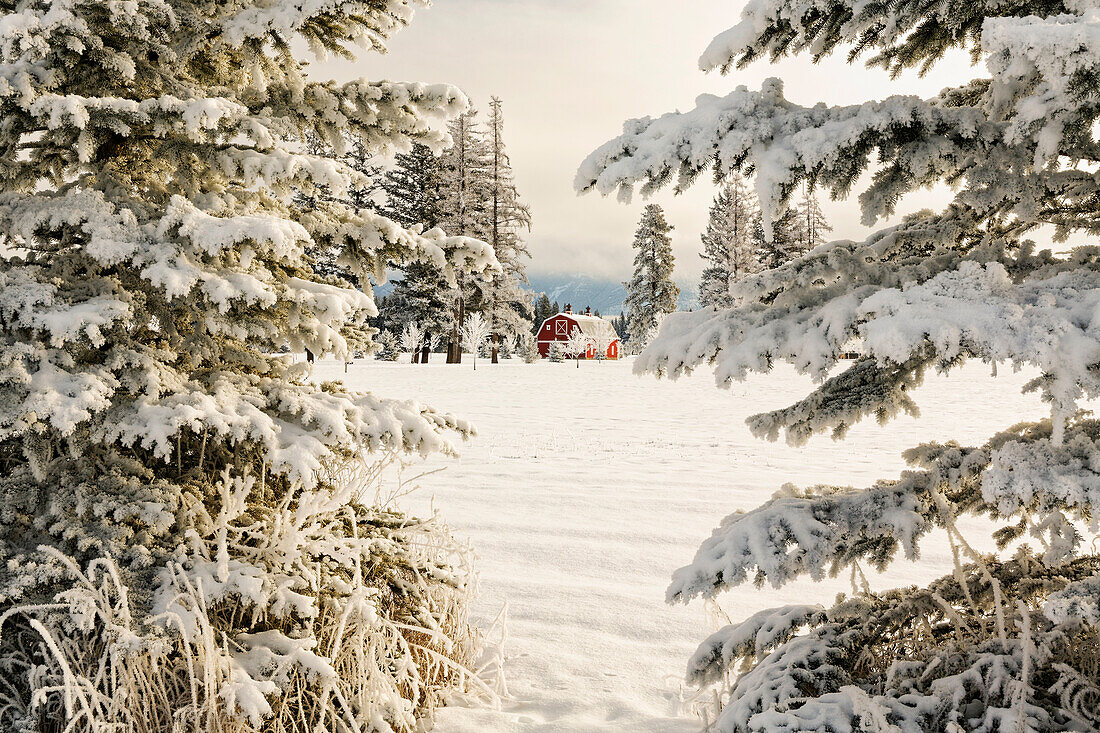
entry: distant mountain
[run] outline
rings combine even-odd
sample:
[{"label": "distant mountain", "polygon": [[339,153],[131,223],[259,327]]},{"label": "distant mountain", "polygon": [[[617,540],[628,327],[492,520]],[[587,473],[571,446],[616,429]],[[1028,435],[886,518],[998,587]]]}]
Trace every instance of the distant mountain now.
[{"label": "distant mountain", "polygon": [[[626,293],[621,281],[610,279],[601,279],[578,275],[533,275],[529,277],[530,285],[525,288],[536,295],[545,291],[551,302],[558,302],[563,309],[566,304],[572,304],[575,310],[589,307],[605,316],[616,316],[622,311]],[[679,310],[690,310],[699,308],[698,298],[693,284],[679,282],[681,293],[679,301]],[[380,298],[392,292],[393,282],[375,288],[375,296]]]},{"label": "distant mountain", "polygon": [[[626,293],[621,281],[608,279],[597,279],[581,275],[561,276],[531,275],[528,289],[536,294],[544,292],[552,302],[558,302],[561,307],[571,303],[576,310],[591,307],[593,311],[598,311],[603,315],[617,315],[622,311]],[[682,282],[677,284],[682,288],[678,306],[682,311],[698,308],[698,298],[693,286]]]}]

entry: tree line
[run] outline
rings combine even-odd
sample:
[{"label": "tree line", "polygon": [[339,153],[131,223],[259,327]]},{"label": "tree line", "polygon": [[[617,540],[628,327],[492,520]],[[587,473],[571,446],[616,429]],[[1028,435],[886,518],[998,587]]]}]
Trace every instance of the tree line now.
[{"label": "tree line", "polygon": [[[447,363],[461,363],[463,350],[462,330],[469,316],[478,312],[489,325],[491,361],[514,350],[533,355],[538,325],[562,310],[543,293],[532,299],[527,290],[526,262],[530,256],[522,235],[531,225],[531,211],[519,195],[504,139],[503,102],[493,96],[486,120],[474,108],[452,122],[449,129],[454,144],[439,156],[420,143],[398,157],[384,173],[352,149],[349,163],[373,175],[377,185],[350,193],[358,204],[373,208],[405,228],[427,231],[439,227],[451,235],[467,236],[490,243],[503,270],[489,278],[464,276],[450,284],[441,269],[430,261],[416,261],[402,267],[392,292],[381,299],[376,322],[383,358],[394,358],[402,350],[411,352],[413,363],[427,363],[433,350],[445,351]],[[801,196],[765,232],[760,207],[748,181],[738,172],[716,176],[719,188],[710,208],[701,256],[705,263],[698,289],[701,306],[723,308],[735,305],[734,286],[742,279],[800,257],[824,241],[831,228],[811,187],[805,185]],[[646,205],[633,241],[635,256],[632,278],[622,284],[627,291],[622,314],[611,319],[620,338],[636,351],[645,347],[666,314],[676,311],[680,290],[673,280],[672,227],[660,205]]]},{"label": "tree line", "polygon": [[[710,208],[707,227],[702,236],[703,251],[700,255],[706,264],[699,283],[699,300],[702,307],[727,308],[736,304],[734,285],[747,277],[780,266],[805,254],[825,241],[825,235],[832,231],[811,186],[804,186],[800,200],[787,209],[772,226],[770,234],[765,229],[759,204],[748,181],[738,171],[718,176],[719,189]],[[656,332],[664,316],[676,310],[680,292],[672,277],[675,265],[671,234],[674,228],[667,220],[661,205],[651,204],[645,207],[633,243],[636,251],[632,278],[623,284],[627,292],[623,313],[613,321],[621,338],[636,351],[644,347]]]},{"label": "tree line", "polygon": [[462,330],[469,316],[478,313],[490,326],[491,356],[495,363],[503,347],[526,340],[531,333],[532,311],[524,286],[527,282],[526,263],[530,256],[521,233],[531,228],[531,210],[520,198],[504,140],[503,101],[493,96],[485,121],[474,108],[454,120],[448,128],[454,144],[439,156],[420,143],[396,157],[394,164],[382,175],[372,203],[379,212],[406,228],[427,231],[438,227],[453,236],[467,236],[490,244],[502,269],[490,277],[459,276],[456,283],[449,283],[441,268],[429,261],[415,261],[403,267],[391,293],[380,300],[376,324],[384,348],[393,348],[402,334],[418,333],[418,342],[412,350],[414,362],[427,363],[433,350],[445,347],[447,363],[461,363],[463,348]]}]

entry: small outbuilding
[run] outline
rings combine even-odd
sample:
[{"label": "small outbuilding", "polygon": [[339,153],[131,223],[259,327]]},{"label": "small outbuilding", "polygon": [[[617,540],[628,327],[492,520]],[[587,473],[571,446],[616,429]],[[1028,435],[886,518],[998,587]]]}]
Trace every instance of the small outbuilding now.
[{"label": "small outbuilding", "polygon": [[616,361],[621,354],[620,340],[613,326],[609,321],[591,314],[591,309],[587,308],[585,314],[573,313],[571,306],[567,305],[564,311],[544,321],[539,328],[537,339],[539,353],[544,358],[550,357],[551,345],[556,342],[563,343],[569,341],[574,331],[578,329],[589,338],[589,346],[584,358],[591,359],[596,358],[596,349],[605,344],[605,358]]}]

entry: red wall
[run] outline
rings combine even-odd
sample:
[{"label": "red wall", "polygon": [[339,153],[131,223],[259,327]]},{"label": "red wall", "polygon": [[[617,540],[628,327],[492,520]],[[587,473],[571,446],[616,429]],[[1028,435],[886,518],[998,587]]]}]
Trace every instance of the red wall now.
[{"label": "red wall", "polygon": [[[558,341],[563,342],[568,340],[568,335],[577,325],[576,321],[563,315],[558,315],[546,321],[540,328],[536,337],[540,354],[544,358],[549,357],[550,347],[551,342]],[[560,332],[564,329],[564,335]]]},{"label": "red wall", "polygon": [[[559,315],[547,320],[541,327],[536,337],[540,355],[544,358],[549,357],[551,342],[563,342],[568,341],[569,335],[578,325],[576,321],[566,315]],[[607,358],[616,360],[619,356],[619,341],[615,340],[607,349]],[[589,348],[587,358],[595,358],[594,348]]]}]

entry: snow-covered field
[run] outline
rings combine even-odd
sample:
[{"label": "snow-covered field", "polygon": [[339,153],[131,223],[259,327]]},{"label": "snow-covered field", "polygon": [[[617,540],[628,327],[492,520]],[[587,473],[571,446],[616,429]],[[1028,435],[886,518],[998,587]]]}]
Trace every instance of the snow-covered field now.
[{"label": "snow-covered field", "polygon": [[[501,712],[452,708],[441,712],[437,730],[446,733],[631,731],[635,733],[697,731],[700,725],[679,710],[680,680],[688,656],[714,625],[702,605],[667,607],[663,598],[671,572],[691,560],[697,547],[727,513],[757,505],[785,482],[865,485],[880,477],[894,477],[904,466],[899,452],[921,441],[955,439],[964,443],[983,442],[996,430],[1046,413],[1038,399],[1018,393],[1029,375],[1003,373],[994,380],[984,366],[973,364],[946,378],[932,378],[918,394],[922,419],[901,419],[881,429],[874,422],[858,425],[844,443],[820,437],[801,449],[752,439],[742,421],[749,415],[785,405],[807,392],[808,381],[786,370],[720,392],[707,372],[675,382],[633,376],[630,362],[526,365],[517,360],[494,366],[480,359],[477,367],[359,362],[344,375],[342,365],[319,363],[315,374],[387,396],[415,398],[475,421],[480,433],[455,461],[433,460],[427,467],[447,467],[421,481],[421,489],[405,501],[408,509],[425,513],[434,503],[459,536],[469,539],[477,550],[482,581],[476,613],[487,625],[507,602],[509,610],[506,668],[511,697]],[[825,602],[849,587],[846,578],[819,585],[799,584],[778,590],[747,587],[723,599],[723,609],[735,620],[769,605],[814,600]],[[932,539],[919,566],[904,563],[872,584],[880,588],[930,578],[947,569],[947,548]]]}]

